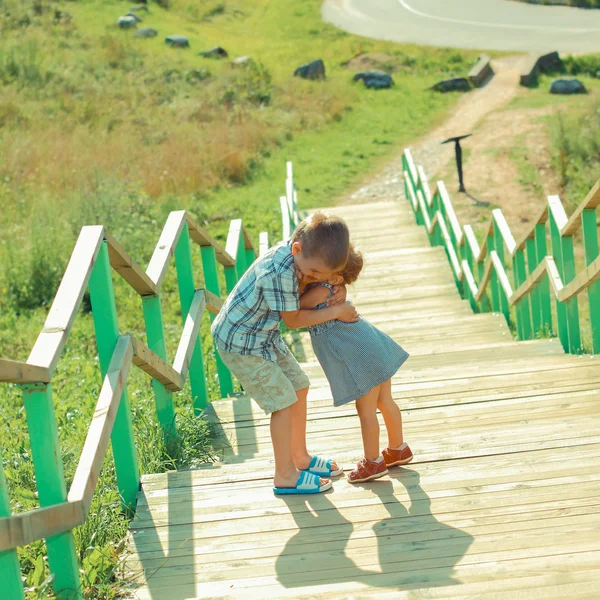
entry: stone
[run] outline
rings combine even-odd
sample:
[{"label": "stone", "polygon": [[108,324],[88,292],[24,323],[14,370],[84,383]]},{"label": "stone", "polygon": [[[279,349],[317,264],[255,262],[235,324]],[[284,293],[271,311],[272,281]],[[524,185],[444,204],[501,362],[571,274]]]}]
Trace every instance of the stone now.
[{"label": "stone", "polygon": [[128,12],[125,16],[127,17],[131,17],[135,19],[137,23],[143,22],[142,21],[142,19],[136,14],[132,12]]},{"label": "stone", "polygon": [[299,67],[294,71],[294,75],[305,79],[309,79],[313,80],[318,79],[325,79],[325,67],[323,61],[319,59],[306,64]]},{"label": "stone", "polygon": [[228,57],[227,51],[221,47],[217,46],[209,50],[203,51],[199,53],[199,56],[203,56],[205,58],[223,59]]},{"label": "stone", "polygon": [[150,27],[144,27],[135,32],[135,37],[148,38],[152,38],[157,36],[158,34],[157,30],[154,29]]},{"label": "stone", "polygon": [[242,57],[238,57],[232,61],[232,67],[236,68],[237,67],[247,66],[249,63],[253,62],[253,59],[249,56],[240,56]]},{"label": "stone", "polygon": [[183,48],[189,48],[189,41],[187,37],[182,35],[173,35],[165,38],[165,43],[172,47]]},{"label": "stone", "polygon": [[545,73],[550,73],[559,71],[563,71],[564,66],[562,61],[559,56],[558,52],[555,51],[550,53],[540,56],[537,61],[537,67],[540,72]]},{"label": "stone", "polygon": [[576,79],[559,79],[552,82],[550,89],[550,94],[587,94],[587,90],[582,82]]},{"label": "stone", "polygon": [[120,16],[116,24],[122,29],[131,29],[137,27],[137,21],[134,17],[130,16]]},{"label": "stone", "polygon": [[365,86],[366,87],[372,89],[386,89],[391,87],[395,84],[392,78],[388,73],[381,71],[373,70],[375,71],[361,72],[356,74],[353,78],[354,82],[362,80]]},{"label": "stone", "polygon": [[448,92],[455,91],[467,92],[471,90],[471,86],[467,78],[453,78],[451,79],[443,80],[435,84],[431,89],[437,91],[444,93]]}]

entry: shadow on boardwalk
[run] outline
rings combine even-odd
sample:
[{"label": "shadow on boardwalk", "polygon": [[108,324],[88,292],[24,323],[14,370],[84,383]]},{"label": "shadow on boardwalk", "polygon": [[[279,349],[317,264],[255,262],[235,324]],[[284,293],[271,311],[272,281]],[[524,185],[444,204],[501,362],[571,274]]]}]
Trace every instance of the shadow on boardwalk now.
[{"label": "shadow on boardwalk", "polygon": [[[343,516],[331,501],[332,493],[307,498],[308,512],[294,512],[292,500],[289,508],[300,530],[288,542],[276,562],[277,579],[286,588],[357,581],[365,585],[403,589],[452,585],[461,583],[452,577],[454,567],[462,559],[474,538],[465,532],[438,521],[431,511],[431,501],[420,485],[420,476],[417,471],[406,469],[392,469],[389,476],[406,486],[411,505],[406,507],[395,497],[393,484],[388,478],[360,485],[378,496],[389,516],[375,523],[370,531],[362,526],[355,534],[355,526]],[[359,567],[345,552],[347,544],[353,538],[353,556],[361,556],[366,568]],[[311,574],[313,561],[320,566],[315,570],[321,578],[317,580]],[[366,518],[372,508],[370,504],[362,509]],[[329,566],[328,572],[322,570],[325,563]],[[322,576],[327,572],[331,574],[326,580]]]}]

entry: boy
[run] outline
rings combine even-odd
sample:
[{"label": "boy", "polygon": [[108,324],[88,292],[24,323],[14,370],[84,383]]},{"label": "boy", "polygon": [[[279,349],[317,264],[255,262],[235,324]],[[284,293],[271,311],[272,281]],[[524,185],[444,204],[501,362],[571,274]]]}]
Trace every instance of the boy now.
[{"label": "boy", "polygon": [[318,493],[331,488],[331,480],[322,478],[342,474],[342,469],[334,463],[309,454],[306,445],[306,415],[309,380],[281,338],[279,328],[280,319],[290,328],[306,327],[334,319],[350,322],[358,321],[358,315],[354,307],[340,298],[341,294],[326,308],[318,311],[301,309],[299,291],[310,283],[328,280],[345,267],[349,249],[349,231],[342,219],[322,213],[315,213],[299,225],[290,239],[275,246],[254,262],[232,291],[212,325],[212,332],[222,360],[236,376],[245,389],[266,413],[271,415],[270,430],[275,459],[274,492],[282,494]]}]

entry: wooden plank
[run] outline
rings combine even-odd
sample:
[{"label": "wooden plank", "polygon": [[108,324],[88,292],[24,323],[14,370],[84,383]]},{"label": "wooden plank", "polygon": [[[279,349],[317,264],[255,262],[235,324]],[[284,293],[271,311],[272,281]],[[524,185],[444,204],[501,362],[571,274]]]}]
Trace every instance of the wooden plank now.
[{"label": "wooden plank", "polygon": [[174,254],[175,248],[182,232],[187,223],[186,211],[172,211],[168,217],[147,269],[146,273],[155,286],[156,293],[159,292],[170,262]]},{"label": "wooden plank", "polygon": [[455,212],[447,190],[443,181],[437,181],[437,188],[449,219],[452,230],[458,246],[462,245],[463,241],[463,232]]},{"label": "wooden plank", "polygon": [[235,259],[213,238],[208,233],[208,232],[197,224],[187,212],[186,214],[186,218],[188,225],[190,238],[197,244],[200,246],[212,246],[215,251],[215,256],[218,262],[224,266],[235,266]]},{"label": "wooden plank", "polygon": [[516,243],[513,236],[509,226],[501,210],[502,209],[494,209],[492,212],[493,218],[500,232],[505,244],[507,249],[511,256],[513,255],[516,249]]},{"label": "wooden plank", "polygon": [[566,228],[568,221],[563,205],[558,195],[553,195],[548,197],[548,201],[549,213],[553,217],[559,231],[559,232]]},{"label": "wooden plank", "polygon": [[117,241],[114,237],[105,231],[105,238],[108,244],[108,251],[111,267],[141,296],[147,296],[156,295],[157,293],[154,283],[146,273]]},{"label": "wooden plank", "polygon": [[259,256],[263,256],[268,250],[269,248],[269,241],[268,232],[261,232],[259,236]]},{"label": "wooden plank", "polygon": [[202,319],[206,306],[206,296],[204,290],[197,290],[193,297],[189,312],[186,318],[182,335],[178,347],[173,365],[173,369],[185,379],[186,377],[195,347]]},{"label": "wooden plank", "polygon": [[30,383],[48,383],[51,378],[51,371],[47,368],[2,358],[0,358],[0,382],[7,383],[23,384]]},{"label": "wooden plank", "polygon": [[185,384],[185,378],[172,367],[152,351],[144,344],[135,338],[131,337],[133,352],[132,362],[142,370],[156,380],[163,384],[165,388],[172,392],[181,391]]},{"label": "wooden plank", "polygon": [[236,261],[239,247],[240,238],[243,234],[242,223],[242,219],[234,219],[231,220],[229,229],[227,237],[226,248],[227,253]]},{"label": "wooden plank", "polygon": [[575,234],[581,227],[581,217],[584,210],[590,209],[594,209],[600,206],[600,179],[592,188],[583,202],[578,207],[562,228],[560,232],[562,236]]},{"label": "wooden plank", "polygon": [[104,240],[104,228],[100,226],[87,226],[82,228],[63,277],[41,332],[38,337],[27,360],[28,364],[47,368],[51,376],[59,359],[78,311],[96,259]]},{"label": "wooden plank", "polygon": [[68,496],[68,501],[74,503],[81,502],[87,515],[105,457],[122,395],[125,388],[127,376],[132,362],[133,354],[133,346],[130,336],[119,336],[117,343],[102,385],[95,411],[88,432]]},{"label": "wooden plank", "polygon": [[36,509],[12,515],[10,517],[0,518],[0,552],[25,546],[37,540],[44,539],[70,530],[82,524],[86,520],[87,515],[82,502],[67,502],[59,504]]},{"label": "wooden plank", "polygon": [[204,290],[206,301],[206,309],[213,314],[218,314],[220,310],[224,303],[222,299],[218,296],[207,290]]}]

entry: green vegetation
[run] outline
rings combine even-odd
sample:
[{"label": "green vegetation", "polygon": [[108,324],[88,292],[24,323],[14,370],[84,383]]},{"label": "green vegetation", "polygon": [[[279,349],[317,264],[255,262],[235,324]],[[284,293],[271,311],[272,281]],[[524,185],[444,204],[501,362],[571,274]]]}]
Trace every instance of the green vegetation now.
[{"label": "green vegetation", "polygon": [[[404,46],[350,36],[320,21],[320,0],[302,2],[262,0],[207,2],[163,0],[151,4],[142,24],[159,30],[157,38],[141,39],[116,27],[117,16],[128,12],[132,2],[89,0],[1,0],[0,99],[0,207],[0,355],[24,361],[40,330],[81,226],[102,223],[143,266],[147,264],[169,210],[187,209],[223,242],[230,219],[242,216],[255,241],[260,230],[268,230],[274,240],[280,235],[277,197],[282,193],[286,160],[293,160],[302,206],[328,205],[367,171],[440,120],[458,96],[434,94],[426,89],[437,79],[466,71],[478,53]],[[100,387],[92,319],[83,306],[52,382],[67,485],[72,479]],[[76,546],[83,565],[84,597],[96,600],[120,595],[114,571],[128,517],[119,512],[114,469],[108,456],[88,522],[76,531]],[[189,390],[177,396],[177,419],[182,441],[180,446],[165,448],[155,417],[149,378],[132,368],[128,384],[137,439],[145,442],[140,457],[142,473],[157,472],[212,458],[207,423],[192,418]],[[2,457],[14,512],[36,507],[35,483],[21,393],[16,387],[2,386],[0,390],[0,433]],[[383,53],[397,85],[379,93],[352,83],[348,60],[367,52]],[[18,550],[30,598],[51,598],[43,541]],[[140,301],[120,280],[115,280],[120,329],[145,339]],[[181,330],[174,269],[164,282],[163,306],[168,354],[172,358]],[[233,70],[229,61],[205,60],[196,54],[217,44],[227,49],[232,57],[251,54],[255,62],[249,67]],[[291,76],[296,66],[322,57],[328,70],[326,81],[304,81]],[[211,398],[218,398],[212,345],[205,322],[202,331]],[[178,50],[166,47],[163,37],[173,34],[188,35],[191,49]]]}]

